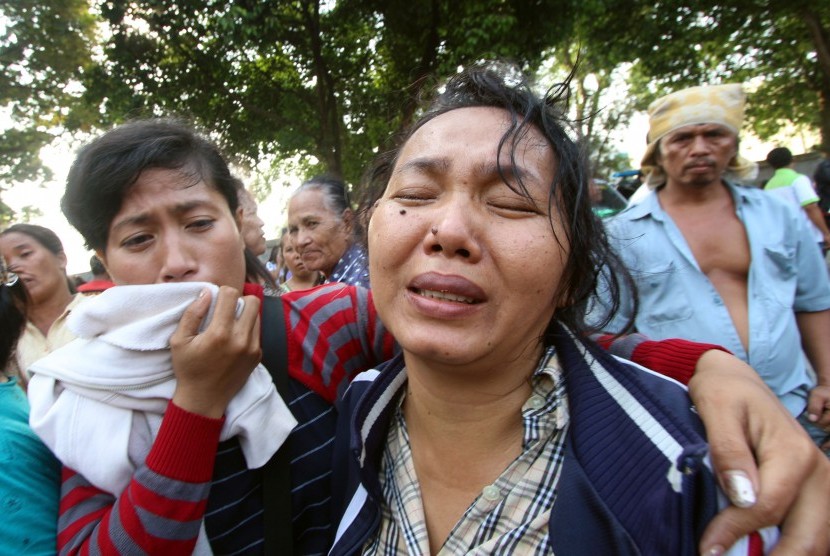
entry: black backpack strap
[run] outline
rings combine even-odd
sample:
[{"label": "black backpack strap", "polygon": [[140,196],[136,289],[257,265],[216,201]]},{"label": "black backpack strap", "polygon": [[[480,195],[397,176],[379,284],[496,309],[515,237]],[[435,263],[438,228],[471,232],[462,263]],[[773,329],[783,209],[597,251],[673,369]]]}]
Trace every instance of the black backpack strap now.
[{"label": "black backpack strap", "polygon": [[[263,469],[264,535],[265,554],[274,554],[289,555],[293,554],[290,461],[289,437]],[[286,404],[290,400],[287,355],[287,341],[282,300],[278,297],[264,296],[261,329],[262,362],[271,375],[278,392]]]}]

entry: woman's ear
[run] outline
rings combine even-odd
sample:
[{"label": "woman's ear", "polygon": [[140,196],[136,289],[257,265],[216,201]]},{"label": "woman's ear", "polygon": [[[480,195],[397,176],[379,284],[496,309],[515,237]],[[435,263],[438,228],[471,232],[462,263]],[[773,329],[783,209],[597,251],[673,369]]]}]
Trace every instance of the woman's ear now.
[{"label": "woman's ear", "polygon": [[354,225],[354,220],[355,216],[353,210],[348,208],[343,211],[341,215],[347,232],[350,233],[353,231]]},{"label": "woman's ear", "polygon": [[95,250],[95,256],[100,260],[108,274],[110,274],[106,256],[104,251],[102,250]]}]

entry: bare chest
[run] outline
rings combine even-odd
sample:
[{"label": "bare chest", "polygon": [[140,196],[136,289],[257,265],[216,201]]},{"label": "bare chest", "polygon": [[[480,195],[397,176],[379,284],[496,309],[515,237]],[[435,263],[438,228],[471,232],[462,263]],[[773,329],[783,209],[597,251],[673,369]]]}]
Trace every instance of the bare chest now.
[{"label": "bare chest", "polygon": [[714,211],[690,211],[671,215],[683,235],[702,272],[708,276],[727,276],[743,279],[747,276],[751,260],[746,229],[732,210],[718,210]]}]

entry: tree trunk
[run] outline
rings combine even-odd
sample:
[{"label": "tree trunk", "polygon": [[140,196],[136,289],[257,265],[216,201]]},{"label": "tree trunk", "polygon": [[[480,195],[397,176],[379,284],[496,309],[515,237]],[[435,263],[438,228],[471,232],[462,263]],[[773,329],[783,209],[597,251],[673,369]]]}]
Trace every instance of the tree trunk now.
[{"label": "tree trunk", "polygon": [[819,93],[820,121],[821,143],[826,153],[830,148],[830,39],[827,31],[823,26],[820,18],[813,10],[806,8],[801,11],[801,17],[805,24],[815,47],[818,64],[820,71],[820,81],[821,87]]}]

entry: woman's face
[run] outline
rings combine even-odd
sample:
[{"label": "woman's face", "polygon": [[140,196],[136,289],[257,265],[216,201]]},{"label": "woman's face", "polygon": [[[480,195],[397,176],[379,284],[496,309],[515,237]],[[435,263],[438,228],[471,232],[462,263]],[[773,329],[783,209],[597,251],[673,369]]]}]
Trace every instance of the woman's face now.
[{"label": "woman's face", "polygon": [[518,356],[539,357],[540,339],[554,312],[559,282],[568,253],[568,245],[560,246],[550,225],[553,220],[558,238],[565,242],[558,209],[549,206],[549,193],[556,162],[551,148],[540,132],[533,127],[516,145],[515,166],[511,166],[508,151],[501,154],[501,168],[509,181],[520,175],[530,194],[530,199],[512,191],[499,176],[496,150],[508,124],[507,113],[497,108],[476,107],[452,110],[423,125],[403,146],[386,189],[373,214],[369,227],[370,277],[378,312],[407,354],[407,364],[412,356],[431,363],[454,367],[509,366]]},{"label": "woman's face", "polygon": [[254,254],[259,256],[265,253],[266,249],[266,240],[264,230],[264,222],[258,215],[258,208],[256,202],[251,194],[246,190],[238,190],[239,205],[242,209],[242,216],[241,231],[245,245]]},{"label": "woman's face", "polygon": [[288,226],[290,236],[305,265],[309,270],[320,271],[327,275],[331,273],[351,243],[351,211],[347,210],[343,215],[335,214],[325,203],[324,194],[321,190],[308,189],[300,192],[290,200],[288,208]]},{"label": "woman's face", "polygon": [[295,248],[293,242],[286,236],[283,248],[283,255],[285,264],[293,276],[302,277],[300,278],[310,276],[313,271],[308,270],[304,264],[301,256]]},{"label": "woman's face", "polygon": [[34,307],[42,303],[59,293],[64,294],[69,292],[65,271],[67,260],[64,253],[55,254],[31,236],[18,232],[11,232],[0,236],[0,252],[6,260],[9,270],[18,274],[19,278],[25,285]]},{"label": "woman's face", "polygon": [[108,241],[103,253],[98,253],[116,284],[131,285],[190,281],[201,281],[230,286],[242,290],[245,275],[244,244],[239,229],[242,211],[240,207],[235,214],[231,213],[227,201],[217,190],[201,181],[194,184],[192,175],[177,170],[154,168],[144,171],[126,193],[121,208],[110,223]]}]

